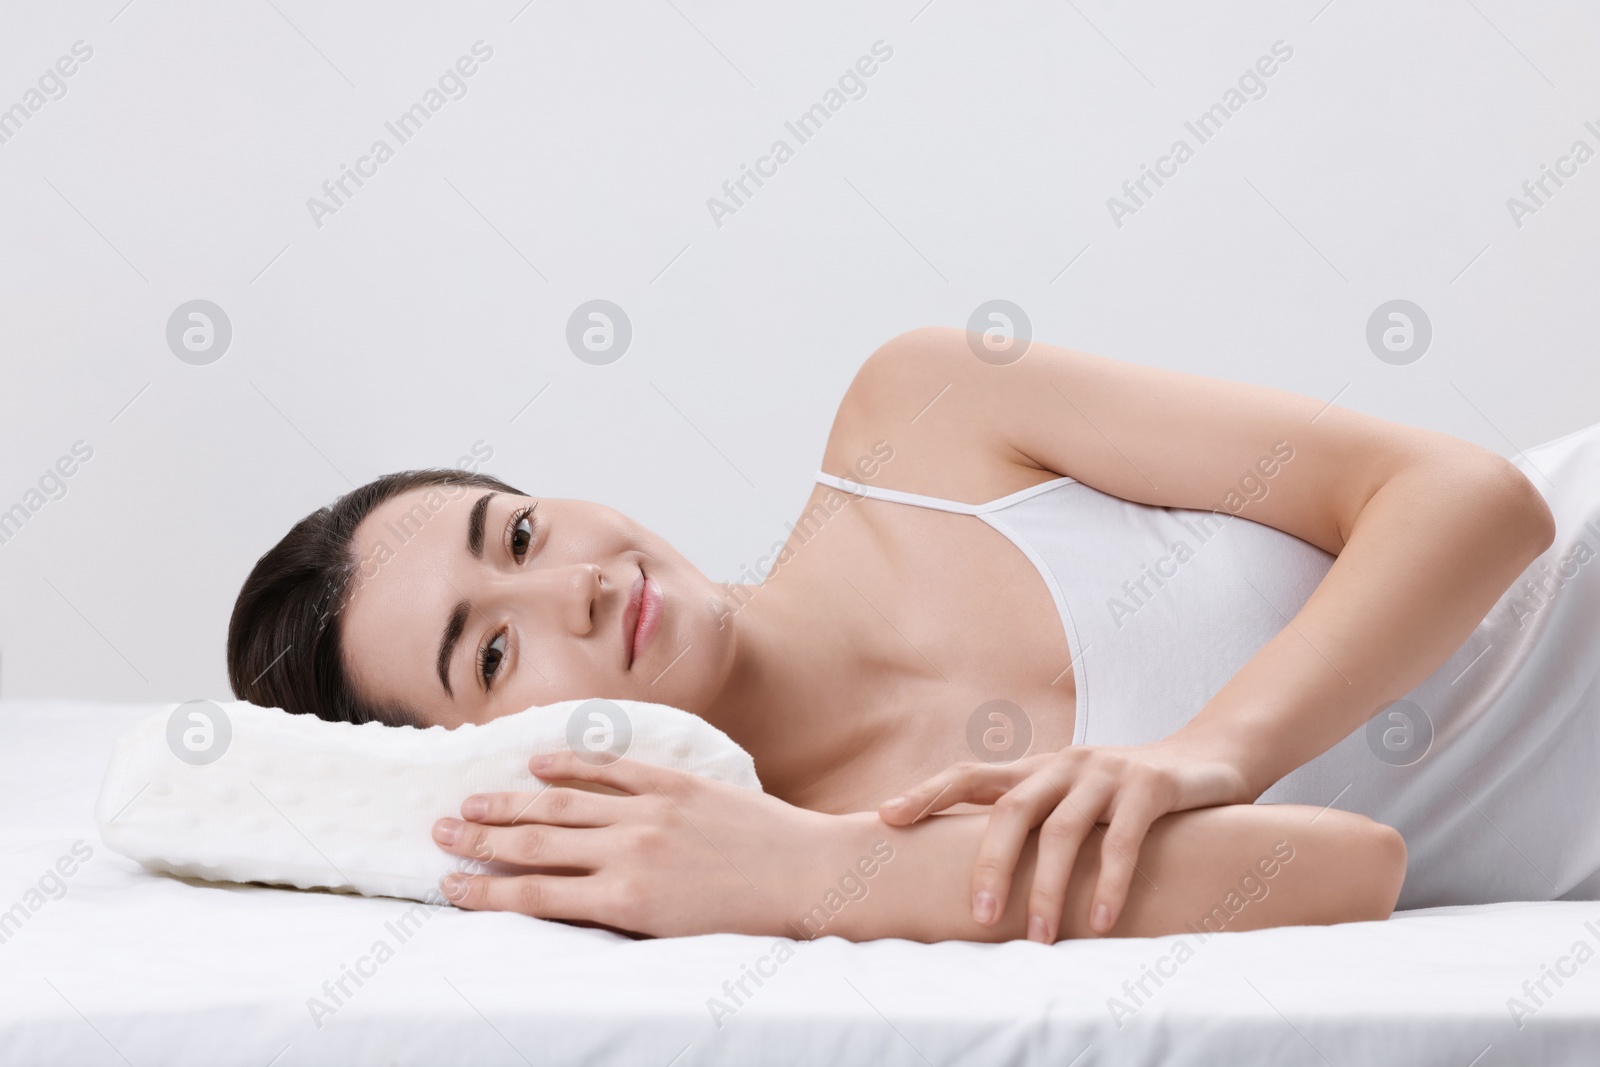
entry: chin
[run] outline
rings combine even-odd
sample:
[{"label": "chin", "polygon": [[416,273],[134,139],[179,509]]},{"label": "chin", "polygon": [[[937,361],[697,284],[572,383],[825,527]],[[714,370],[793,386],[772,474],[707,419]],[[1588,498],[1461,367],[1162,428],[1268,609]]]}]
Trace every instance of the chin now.
[{"label": "chin", "polygon": [[[733,663],[735,642],[732,625],[719,625],[719,618],[712,605],[720,603],[714,596],[671,601],[667,609],[678,608],[682,614],[658,634],[648,650],[652,663],[638,683],[645,693],[637,699],[663,704],[699,715],[711,706],[726,680]],[[674,663],[673,658],[686,647],[687,651]]]}]

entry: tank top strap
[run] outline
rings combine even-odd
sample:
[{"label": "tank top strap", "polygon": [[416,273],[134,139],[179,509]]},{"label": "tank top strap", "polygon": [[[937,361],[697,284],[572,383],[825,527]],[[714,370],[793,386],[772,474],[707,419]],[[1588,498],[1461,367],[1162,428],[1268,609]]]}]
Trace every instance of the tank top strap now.
[{"label": "tank top strap", "polygon": [[816,477],[818,482],[851,494],[876,499],[960,514],[979,515],[997,511],[1060,485],[1076,481],[1069,477],[1059,477],[982,504],[973,504],[869,485],[832,475],[818,470]]}]

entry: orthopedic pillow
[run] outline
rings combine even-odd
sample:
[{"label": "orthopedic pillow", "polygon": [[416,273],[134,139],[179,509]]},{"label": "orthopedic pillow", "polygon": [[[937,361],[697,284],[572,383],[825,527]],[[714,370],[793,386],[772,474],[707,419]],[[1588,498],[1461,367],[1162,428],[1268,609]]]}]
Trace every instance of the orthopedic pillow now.
[{"label": "orthopedic pillow", "polygon": [[[752,758],[725,734],[693,714],[645,701],[573,701],[539,707],[453,730],[333,722],[242,702],[190,702],[203,713],[196,719],[185,704],[145,719],[117,741],[96,806],[96,819],[106,845],[151,870],[214,881],[266,883],[444,903],[438,881],[451,871],[502,873],[510,868],[454,856],[431,839],[432,824],[442,816],[460,817],[460,801],[475,792],[539,791],[547,787],[527,770],[530,756],[564,750],[609,752],[759,790]],[[196,755],[184,746],[196,737],[220,753]]]}]

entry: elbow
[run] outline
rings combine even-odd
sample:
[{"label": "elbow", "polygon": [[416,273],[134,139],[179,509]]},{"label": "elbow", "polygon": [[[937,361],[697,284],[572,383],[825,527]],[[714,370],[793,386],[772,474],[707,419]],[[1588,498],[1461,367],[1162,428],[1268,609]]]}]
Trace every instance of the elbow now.
[{"label": "elbow", "polygon": [[[1553,545],[1557,534],[1557,529],[1553,514],[1546,500],[1537,490],[1533,490],[1535,501],[1531,508],[1537,513],[1532,517],[1534,528],[1535,557],[1542,554]],[[1532,489],[1531,483],[1524,477],[1522,481]]]},{"label": "elbow", "polygon": [[1360,915],[1353,921],[1376,921],[1386,919],[1393,913],[1404,883],[1407,867],[1407,848],[1402,835],[1391,826],[1374,822],[1364,832],[1364,862],[1366,889]]},{"label": "elbow", "polygon": [[1395,909],[1407,874],[1407,844],[1397,829],[1360,814],[1332,810],[1320,819],[1323,836],[1317,867],[1306,872],[1322,892],[1315,922],[1334,924],[1387,920]]},{"label": "elbow", "polygon": [[1553,545],[1557,535],[1556,523],[1548,502],[1524,473],[1507,461],[1510,471],[1507,477],[1511,484],[1507,491],[1507,507],[1523,518],[1530,544],[1531,559],[1541,555]]},{"label": "elbow", "polygon": [[1497,454],[1486,452],[1480,466],[1481,473],[1473,479],[1471,491],[1476,501],[1504,521],[1530,562],[1551,547],[1557,535],[1555,519],[1545,498],[1525,473],[1517,465]]}]

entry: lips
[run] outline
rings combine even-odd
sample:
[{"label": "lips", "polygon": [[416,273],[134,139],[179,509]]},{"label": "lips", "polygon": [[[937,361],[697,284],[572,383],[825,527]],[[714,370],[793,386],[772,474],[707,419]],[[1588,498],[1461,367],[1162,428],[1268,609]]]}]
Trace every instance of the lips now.
[{"label": "lips", "polygon": [[645,575],[642,570],[633,584],[622,618],[622,626],[627,668],[631,668],[637,657],[646,650],[659,627],[664,604],[661,588],[655,580]]},{"label": "lips", "polygon": [[642,571],[634,581],[621,620],[624,653],[627,667],[631,668],[633,660],[637,626],[641,612],[645,579]]}]

